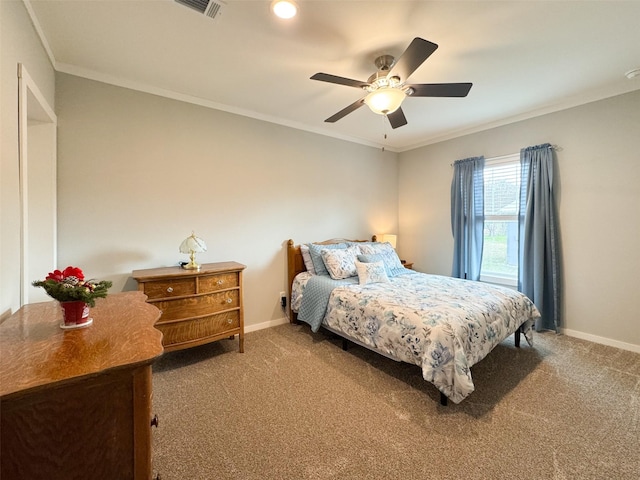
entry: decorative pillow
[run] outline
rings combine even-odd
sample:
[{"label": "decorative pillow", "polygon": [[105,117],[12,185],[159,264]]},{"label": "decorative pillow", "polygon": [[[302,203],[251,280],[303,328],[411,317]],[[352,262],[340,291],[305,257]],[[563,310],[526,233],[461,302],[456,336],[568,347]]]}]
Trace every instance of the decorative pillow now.
[{"label": "decorative pillow", "polygon": [[348,246],[353,246],[357,245],[359,247],[365,247],[363,248],[365,249],[361,248],[363,254],[368,253],[372,250],[371,249],[370,245],[374,244],[378,244],[378,242],[375,242],[367,241],[365,242],[348,242]]},{"label": "decorative pillow", "polygon": [[363,254],[374,254],[390,252],[396,252],[392,245],[388,242],[364,242],[360,245],[360,249]]},{"label": "decorative pillow", "polygon": [[386,272],[389,277],[393,277],[407,272],[394,250],[382,253],[358,255],[358,260],[367,263],[382,261]]},{"label": "decorative pillow", "polygon": [[371,263],[382,262],[386,273],[388,277],[392,276],[390,271],[387,266],[384,262],[382,254],[368,254],[364,255],[360,254],[362,255],[358,255],[357,260],[362,263]]},{"label": "decorative pillow", "polygon": [[325,265],[321,254],[321,250],[326,249],[345,249],[349,246],[345,243],[341,243],[325,245],[321,245],[312,243],[307,244],[309,251],[314,268],[317,275],[323,275],[328,276],[329,274]]},{"label": "decorative pillow", "polygon": [[360,285],[363,285],[371,283],[386,283],[390,282],[385,270],[384,264],[382,261],[367,263],[356,261],[355,263]]},{"label": "decorative pillow", "polygon": [[300,245],[300,248],[304,263],[306,268],[308,272],[315,275],[316,274],[314,265],[312,261],[308,245]]},{"label": "decorative pillow", "polygon": [[334,279],[342,279],[352,277],[357,275],[356,264],[357,257],[360,252],[358,248],[359,247],[351,246],[344,249],[321,249],[321,255],[329,275]]}]

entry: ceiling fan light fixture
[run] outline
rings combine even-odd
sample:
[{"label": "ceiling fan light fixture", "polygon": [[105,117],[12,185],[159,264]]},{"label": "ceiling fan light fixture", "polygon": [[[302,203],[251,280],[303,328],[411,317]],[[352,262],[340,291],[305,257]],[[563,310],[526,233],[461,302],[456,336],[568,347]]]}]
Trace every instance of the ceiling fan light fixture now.
[{"label": "ceiling fan light fixture", "polygon": [[422,97],[465,97],[473,85],[469,83],[415,84],[408,84],[407,81],[414,71],[437,49],[438,45],[416,36],[397,60],[392,55],[383,55],[376,58],[374,62],[378,70],[365,82],[360,81],[325,73],[317,73],[310,78],[317,80],[364,90],[365,96],[359,99],[325,120],[328,123],[334,123],[366,104],[373,113],[386,116],[392,128],[396,129],[408,124],[403,111],[400,107],[407,96]]},{"label": "ceiling fan light fixture", "polygon": [[297,15],[298,7],[295,1],[291,0],[273,0],[271,4],[271,9],[276,16],[283,19],[290,19]]},{"label": "ceiling fan light fixture", "polygon": [[399,88],[380,88],[373,91],[366,96],[364,100],[365,104],[369,107],[372,112],[382,115],[387,115],[396,111],[401,105],[406,95],[405,91]]}]

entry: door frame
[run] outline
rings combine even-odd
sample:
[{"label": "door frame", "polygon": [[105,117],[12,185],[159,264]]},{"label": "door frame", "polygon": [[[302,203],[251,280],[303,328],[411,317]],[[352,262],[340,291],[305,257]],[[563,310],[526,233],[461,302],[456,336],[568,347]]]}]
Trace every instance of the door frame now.
[{"label": "door frame", "polygon": [[57,117],[40,90],[27,71],[24,64],[18,63],[18,135],[20,207],[21,211],[20,224],[20,306],[29,303],[29,291],[31,287],[31,281],[36,279],[29,279],[29,212],[34,206],[29,203],[29,169],[28,148],[29,126],[34,123],[47,126],[46,143],[47,153],[52,162],[52,196],[49,203],[52,209],[53,232],[51,242],[53,266],[57,266],[57,181],[56,177],[57,163]]}]

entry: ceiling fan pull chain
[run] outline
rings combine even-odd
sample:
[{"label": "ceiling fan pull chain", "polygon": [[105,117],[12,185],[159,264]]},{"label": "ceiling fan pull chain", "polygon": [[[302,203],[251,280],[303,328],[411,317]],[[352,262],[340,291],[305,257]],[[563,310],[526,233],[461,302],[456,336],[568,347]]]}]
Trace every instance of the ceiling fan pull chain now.
[{"label": "ceiling fan pull chain", "polygon": [[[381,117],[383,128],[383,134],[384,142],[386,145],[387,135],[387,130],[388,126],[387,115],[386,115],[381,116]],[[383,144],[382,148],[382,152],[386,151],[385,150],[385,145]]]}]

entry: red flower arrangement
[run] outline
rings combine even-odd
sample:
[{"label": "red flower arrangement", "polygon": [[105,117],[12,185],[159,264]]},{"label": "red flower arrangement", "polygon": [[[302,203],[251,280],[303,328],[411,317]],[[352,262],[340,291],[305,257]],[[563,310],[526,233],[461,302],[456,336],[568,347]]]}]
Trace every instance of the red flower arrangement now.
[{"label": "red flower arrangement", "polygon": [[69,266],[64,271],[56,270],[49,273],[45,280],[53,280],[57,282],[63,282],[65,278],[76,277],[80,281],[84,281],[84,275],[81,269],[77,267]]},{"label": "red flower arrangement", "polygon": [[92,280],[85,281],[84,273],[77,267],[69,266],[62,271],[55,270],[47,275],[44,281],[35,281],[31,284],[36,287],[43,287],[48,295],[60,302],[76,301],[80,301],[84,302],[94,308],[96,298],[103,298],[107,296],[107,290],[112,286],[112,282],[108,281],[104,281],[96,282]]}]

